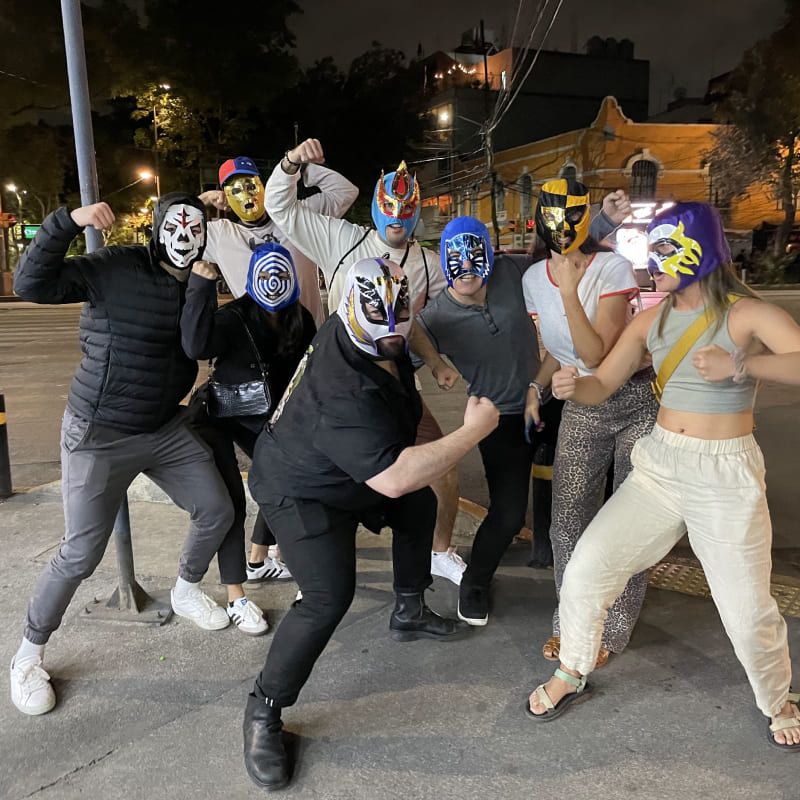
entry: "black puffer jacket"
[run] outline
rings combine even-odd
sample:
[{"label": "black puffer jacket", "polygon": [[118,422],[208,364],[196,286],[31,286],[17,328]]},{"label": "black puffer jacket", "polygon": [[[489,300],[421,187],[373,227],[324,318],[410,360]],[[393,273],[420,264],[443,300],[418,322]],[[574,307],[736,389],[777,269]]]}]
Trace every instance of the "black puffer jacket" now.
[{"label": "black puffer jacket", "polygon": [[[81,257],[65,258],[70,243],[81,231],[64,207],[48,215],[20,262],[14,276],[14,292],[30,302],[55,304],[85,301],[80,319],[80,342],[83,358],[72,380],[67,405],[76,416],[128,433],[153,432],[175,415],[179,403],[191,388],[197,373],[197,363],[188,358],[181,347],[179,322],[186,288],[154,260],[145,246],[111,246]],[[182,197],[170,201],[199,205],[196,198]],[[160,221],[154,218],[154,231]]]}]

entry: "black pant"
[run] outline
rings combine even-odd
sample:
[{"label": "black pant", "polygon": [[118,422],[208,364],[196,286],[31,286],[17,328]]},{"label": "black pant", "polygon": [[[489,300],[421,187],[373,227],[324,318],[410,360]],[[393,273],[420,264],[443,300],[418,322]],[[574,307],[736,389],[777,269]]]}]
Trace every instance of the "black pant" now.
[{"label": "black pant", "polygon": [[[351,604],[355,592],[356,572],[355,534],[361,515],[356,511],[339,509],[316,501],[291,498],[275,498],[274,503],[261,502],[260,506],[277,538],[283,556],[302,593],[302,600],[292,605],[275,632],[265,665],[256,681],[255,692],[258,696],[268,698],[281,707],[292,705],[307,680],[316,661]],[[436,513],[436,498],[428,487],[396,499],[386,499],[380,507],[382,522],[393,529],[392,549],[395,591],[399,593],[421,593],[431,584],[430,557]],[[375,516],[370,512],[370,527]]]},{"label": "black pant", "polygon": [[[211,448],[216,466],[230,495],[234,510],[234,521],[221,544],[217,554],[221,584],[232,585],[244,583],[246,579],[246,563],[244,525],[246,517],[246,498],[242,479],[234,447],[234,442],[252,459],[254,446],[259,433],[233,419],[212,419],[207,417],[194,423],[195,430]],[[275,544],[275,539],[260,512],[255,522],[251,539],[254,544],[263,545]]]},{"label": "black pant", "polygon": [[529,495],[532,448],[524,439],[524,419],[522,414],[501,415],[498,427],[488,436],[480,442],[479,446],[489,490],[490,503],[487,515],[476,532],[471,552],[469,565],[462,578],[462,587],[488,587],[504,553],[513,539],[525,524]]}]

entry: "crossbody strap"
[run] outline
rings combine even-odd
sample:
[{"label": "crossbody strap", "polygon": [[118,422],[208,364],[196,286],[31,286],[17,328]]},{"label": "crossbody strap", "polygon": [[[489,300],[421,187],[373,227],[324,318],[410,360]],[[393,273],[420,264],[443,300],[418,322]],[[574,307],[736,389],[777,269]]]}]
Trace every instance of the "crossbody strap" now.
[{"label": "crossbody strap", "polygon": [[367,228],[366,230],[359,240],[343,255],[334,269],[331,275],[330,281],[327,288],[330,290],[336,275],[347,257],[359,247],[374,228]]},{"label": "crossbody strap", "polygon": [[[655,380],[650,384],[656,397],[660,402],[664,387],[679,364],[685,357],[700,337],[709,327],[716,317],[706,309],[686,330],[672,347],[662,363]],[[728,301],[731,306],[739,300],[742,296],[729,294]]]},{"label": "crossbody strap", "polygon": [[245,330],[262,375],[265,385],[268,380],[267,370],[261,359],[260,354],[244,318],[241,314],[238,309],[234,307],[230,307],[230,311],[234,313],[240,320]]}]

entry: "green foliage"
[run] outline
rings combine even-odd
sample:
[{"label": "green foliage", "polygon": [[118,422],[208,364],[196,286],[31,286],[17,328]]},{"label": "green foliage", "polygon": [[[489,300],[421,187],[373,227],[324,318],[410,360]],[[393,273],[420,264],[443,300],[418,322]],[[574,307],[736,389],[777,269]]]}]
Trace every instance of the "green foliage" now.
[{"label": "green foliage", "polygon": [[760,42],[745,53],[741,63],[730,76],[728,95],[717,105],[716,114],[722,124],[715,135],[716,143],[710,155],[713,185],[724,205],[732,199],[768,187],[784,211],[784,221],[776,233],[774,252],[778,255],[782,253],[793,224],[800,185],[800,60],[797,56],[797,43],[800,39],[800,2],[788,0],[785,24],[768,39]]},{"label": "green foliage", "polygon": [[794,261],[795,254],[783,254],[777,256],[770,252],[756,253],[751,261],[748,270],[747,282],[751,284],[768,285],[785,283],[786,268]]}]

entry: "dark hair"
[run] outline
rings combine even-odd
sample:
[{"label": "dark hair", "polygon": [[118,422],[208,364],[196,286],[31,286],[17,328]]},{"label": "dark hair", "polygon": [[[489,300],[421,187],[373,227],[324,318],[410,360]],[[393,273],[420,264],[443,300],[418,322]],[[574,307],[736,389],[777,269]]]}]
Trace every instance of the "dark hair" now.
[{"label": "dark hair", "polygon": [[[701,278],[699,282],[704,299],[706,308],[714,317],[714,332],[718,331],[722,323],[726,311],[731,304],[729,295],[750,297],[761,299],[759,295],[739,279],[732,262],[724,262]],[[675,303],[674,291],[662,303],[662,308],[659,315],[658,333],[659,337],[663,336],[663,330],[667,316]]]},{"label": "dark hair", "polygon": [[[550,252],[546,245],[538,235],[534,235],[534,239],[529,249],[528,253],[533,263],[546,259],[550,256]],[[598,252],[613,252],[613,248],[603,244],[590,236],[577,248],[584,254],[590,254]]]},{"label": "dark hair", "polygon": [[[302,309],[299,300],[289,306],[275,312],[269,311],[261,306],[246,293],[232,303],[243,316],[249,327],[255,330],[267,329],[277,331],[278,343],[275,354],[283,356],[288,355],[296,351],[300,345],[302,339],[304,327]],[[277,324],[273,330],[269,320],[277,320]]]}]

